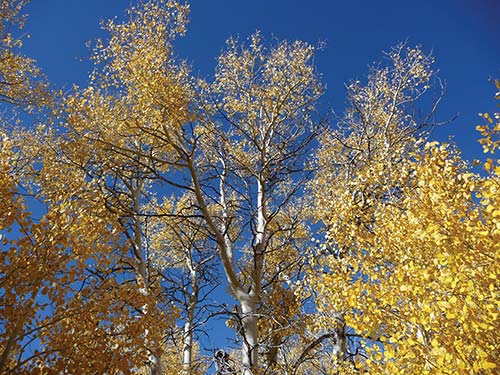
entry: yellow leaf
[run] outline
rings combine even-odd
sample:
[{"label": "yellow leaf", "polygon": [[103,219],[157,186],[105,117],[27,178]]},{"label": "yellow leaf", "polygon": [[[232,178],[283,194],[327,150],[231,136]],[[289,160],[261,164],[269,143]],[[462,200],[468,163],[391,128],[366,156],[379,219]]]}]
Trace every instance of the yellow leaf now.
[{"label": "yellow leaf", "polygon": [[482,368],[485,369],[493,369],[497,368],[497,365],[495,363],[487,361],[486,361],[482,363]]}]

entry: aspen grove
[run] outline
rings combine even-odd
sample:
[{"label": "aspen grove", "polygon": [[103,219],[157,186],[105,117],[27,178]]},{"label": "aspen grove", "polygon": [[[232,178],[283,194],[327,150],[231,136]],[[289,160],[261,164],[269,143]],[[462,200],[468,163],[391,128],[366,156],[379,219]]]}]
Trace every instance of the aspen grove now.
[{"label": "aspen grove", "polygon": [[[94,66],[87,85],[63,93],[52,86],[33,60],[19,52],[26,0],[4,0],[0,5],[0,354],[1,374],[220,374],[267,375],[358,374],[498,374],[500,363],[500,162],[494,157],[499,145],[500,113],[482,113],[477,137],[489,157],[474,166],[462,158],[457,145],[432,141],[430,132],[444,90],[433,68],[434,58],[419,47],[401,44],[389,49],[381,63],[372,66],[366,79],[347,84],[345,113],[335,119],[322,112],[321,98],[326,89],[313,61],[319,47],[300,41],[266,40],[258,31],[247,38],[230,38],[218,59],[213,77],[197,77],[187,63],[178,58],[174,47],[188,26],[189,5],[173,0],[151,0],[132,5],[123,21],[110,20],[102,24],[108,37],[94,41],[91,56]],[[222,318],[235,338],[211,352],[204,343],[211,321]]]}]

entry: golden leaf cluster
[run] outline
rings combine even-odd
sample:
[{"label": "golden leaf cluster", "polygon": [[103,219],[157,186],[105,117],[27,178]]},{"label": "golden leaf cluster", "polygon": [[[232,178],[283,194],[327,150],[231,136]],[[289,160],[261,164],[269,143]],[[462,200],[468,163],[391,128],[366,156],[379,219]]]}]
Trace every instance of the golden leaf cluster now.
[{"label": "golden leaf cluster", "polygon": [[[311,286],[317,293],[319,327],[331,324],[330,310],[342,314],[357,340],[354,344],[365,354],[351,358],[356,367],[372,373],[443,374],[452,372],[496,374],[498,353],[499,299],[500,214],[498,197],[499,177],[496,170],[486,176],[471,173],[454,146],[410,139],[391,146],[389,153],[376,157],[380,149],[376,143],[371,146],[371,155],[358,139],[365,135],[354,131],[336,148],[332,148],[332,138],[327,138],[320,154],[320,161],[355,139],[356,145],[351,147],[356,168],[346,170],[345,164],[322,167],[326,170],[318,175],[322,190],[314,188],[319,217],[327,224],[326,239],[320,250],[323,256],[319,262],[325,274],[311,276]],[[347,179],[342,178],[344,173],[350,174]]]}]

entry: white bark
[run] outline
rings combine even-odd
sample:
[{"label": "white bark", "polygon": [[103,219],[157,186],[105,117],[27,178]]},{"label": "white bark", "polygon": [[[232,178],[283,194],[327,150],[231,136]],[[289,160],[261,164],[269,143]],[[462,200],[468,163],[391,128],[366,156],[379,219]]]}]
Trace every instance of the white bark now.
[{"label": "white bark", "polygon": [[[265,199],[266,195],[264,179],[261,175],[257,180],[257,217],[255,218],[256,230],[253,243],[254,258],[250,276],[250,284],[247,292],[243,287],[239,279],[233,255],[233,244],[229,235],[229,210],[224,189],[226,176],[225,171],[226,166],[224,160],[221,160],[222,166],[222,173],[220,179],[220,202],[222,209],[223,221],[222,225],[217,225],[206,204],[193,160],[188,158],[187,163],[192,180],[195,194],[205,220],[216,239],[222,263],[228,283],[233,295],[240,305],[242,313],[241,321],[242,351],[242,357],[243,375],[253,375],[253,370],[259,366],[258,345],[259,335],[257,321],[257,307],[261,291],[262,276],[267,224],[266,220]],[[266,157],[264,152],[263,157],[263,166]]]},{"label": "white bark", "polygon": [[[140,197],[142,186],[142,181],[136,181],[135,186],[130,186],[133,197],[133,245],[136,264],[136,275],[139,287],[139,292],[146,297],[150,293],[149,286],[149,281],[147,266],[143,253],[144,247],[140,220],[137,214],[140,209]],[[153,343],[148,340],[148,329],[146,328],[144,332],[145,339],[145,343],[148,348],[148,355],[150,375],[162,375],[161,357],[155,354],[155,350],[158,349],[158,343]],[[141,309],[142,314],[145,315],[148,313],[148,307],[146,303]],[[153,346],[154,351],[148,347]]]},{"label": "white bark", "polygon": [[186,320],[184,324],[183,341],[182,364],[183,370],[183,374],[187,375],[190,374],[192,365],[192,330],[191,321]]},{"label": "white bark", "polygon": [[193,339],[193,329],[196,305],[198,304],[199,294],[199,288],[196,270],[189,257],[187,260],[187,265],[190,273],[191,283],[191,293],[189,297],[186,314],[186,318],[184,323],[183,336],[182,361],[183,374],[187,375],[191,374],[193,357],[192,359]]},{"label": "white bark", "polygon": [[252,369],[256,368],[258,365],[258,337],[256,309],[256,301],[250,298],[245,298],[240,301],[242,313],[241,325],[241,333],[243,342],[242,347],[242,364],[243,368],[242,375],[253,375]]},{"label": "white bark", "polygon": [[211,231],[214,235],[217,243],[222,263],[228,282],[233,294],[237,299],[241,296],[245,294],[240,283],[235,269],[234,260],[232,256],[232,251],[228,248],[224,234],[216,224],[211,214],[208,209],[208,205],[205,201],[198,177],[195,165],[192,159],[187,159],[188,168],[192,179],[195,195],[203,215],[205,221]]},{"label": "white bark", "polygon": [[253,268],[251,272],[251,283],[249,292],[241,298],[237,299],[240,303],[242,311],[242,341],[243,339],[242,355],[243,375],[252,375],[252,370],[259,367],[258,343],[259,335],[257,321],[257,305],[261,293],[262,273],[266,232],[265,193],[264,184],[258,179],[257,188],[257,207],[256,230],[254,245],[254,257]]}]

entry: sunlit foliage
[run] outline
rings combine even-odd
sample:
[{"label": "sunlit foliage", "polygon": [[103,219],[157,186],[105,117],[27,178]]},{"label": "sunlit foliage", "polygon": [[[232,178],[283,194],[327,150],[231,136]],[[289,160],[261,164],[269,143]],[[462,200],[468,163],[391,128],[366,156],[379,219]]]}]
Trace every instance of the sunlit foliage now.
[{"label": "sunlit foliage", "polygon": [[[323,275],[311,275],[311,285],[317,293],[319,328],[332,324],[331,311],[337,311],[344,316],[352,347],[343,356],[350,364],[347,373],[352,373],[352,366],[361,371],[366,370],[371,373],[442,374],[458,371],[462,373],[495,373],[498,355],[499,271],[500,216],[498,196],[499,178],[497,169],[485,176],[471,173],[455,147],[444,144],[430,143],[412,138],[401,116],[392,130],[373,121],[362,124],[364,114],[376,114],[353,96],[363,130],[359,133],[355,125],[344,139],[326,137],[319,155],[321,161],[319,177],[314,183],[322,186],[314,190],[320,217],[327,225],[326,238],[321,245]],[[325,158],[337,158],[340,154],[345,163],[325,164]],[[351,149],[350,154],[338,153],[336,146]],[[375,77],[368,85],[386,84]],[[392,116],[385,113],[386,105],[381,112],[384,118]],[[386,139],[397,139],[395,143],[387,144]],[[343,368],[346,364],[339,361],[336,366]],[[486,169],[492,168],[488,160]]]},{"label": "sunlit foliage", "polygon": [[[175,55],[175,40],[186,33],[189,6],[176,1],[151,0],[131,7],[124,20],[103,22],[107,36],[94,43],[89,83],[58,99],[48,91],[48,84],[32,60],[20,54],[23,0],[7,0],[0,5],[0,105],[4,108],[48,110],[42,125],[14,129],[12,120],[1,122],[0,141],[0,372],[15,374],[201,374],[209,371],[210,358],[197,332],[206,333],[211,317],[224,316],[239,342],[239,350],[221,351],[219,367],[246,375],[373,374],[493,374],[499,372],[500,170],[499,162],[488,158],[476,173],[453,144],[430,142],[428,131],[434,124],[442,88],[433,68],[434,58],[421,48],[400,44],[386,53],[384,62],[371,68],[367,80],[348,83],[345,114],[329,124],[317,113],[324,87],[314,61],[318,48],[306,42],[266,41],[258,31],[246,39],[230,38],[218,59],[213,79],[194,78],[190,67]],[[484,151],[493,155],[499,146],[499,114],[484,114],[478,127]],[[233,306],[208,298],[213,290],[236,302]]]}]

